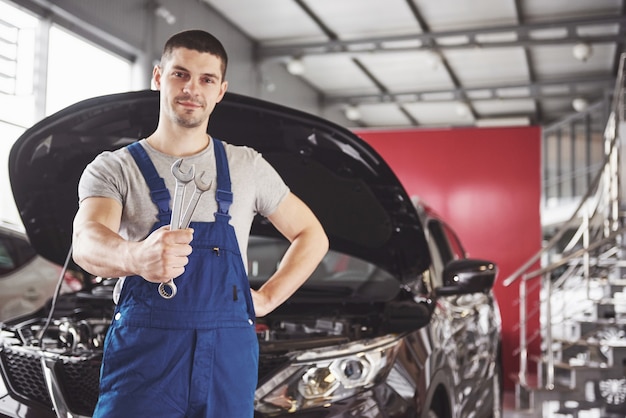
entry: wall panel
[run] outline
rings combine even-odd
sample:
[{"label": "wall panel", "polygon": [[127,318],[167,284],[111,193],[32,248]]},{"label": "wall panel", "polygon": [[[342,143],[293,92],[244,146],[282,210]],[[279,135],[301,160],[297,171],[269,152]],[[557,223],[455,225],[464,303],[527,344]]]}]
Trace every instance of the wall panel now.
[{"label": "wall panel", "polygon": [[[503,324],[503,346],[505,373],[509,374],[518,370],[518,357],[511,354],[518,348],[519,336],[516,326],[519,320],[518,286],[503,287],[502,281],[530,258],[541,246],[540,200],[541,196],[541,160],[540,149],[541,133],[539,127],[516,127],[512,128],[481,128],[428,130],[374,131],[357,131],[357,133],[375,148],[391,166],[411,196],[417,195],[431,206],[455,229],[471,257],[491,259],[499,265],[499,274],[495,290],[500,306]],[[538,289],[530,294],[530,307],[538,307]],[[528,325],[536,329],[539,319],[535,316]],[[511,387],[511,381],[507,378],[507,387]]]}]

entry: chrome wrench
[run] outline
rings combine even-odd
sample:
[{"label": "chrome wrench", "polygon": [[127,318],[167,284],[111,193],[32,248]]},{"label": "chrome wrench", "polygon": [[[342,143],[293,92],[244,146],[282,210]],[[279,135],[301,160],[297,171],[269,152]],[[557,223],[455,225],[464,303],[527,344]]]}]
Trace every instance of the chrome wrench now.
[{"label": "chrome wrench", "polygon": [[207,173],[204,170],[202,173],[194,177],[195,189],[193,194],[189,202],[180,225],[180,228],[183,229],[188,228],[190,224],[192,216],[196,208],[198,203],[201,196],[204,192],[209,190],[213,182],[210,180],[206,183],[202,181],[202,177]]},{"label": "chrome wrench", "polygon": [[[175,230],[180,229],[182,208],[185,192],[186,185],[195,177],[195,167],[193,164],[187,173],[182,172],[180,168],[183,160],[179,159],[172,164],[171,171],[176,180],[176,184],[172,207],[172,215],[170,223],[170,230]],[[175,296],[177,292],[177,288],[172,279],[167,282],[160,283],[158,289],[160,295],[164,298],[169,299]]]},{"label": "chrome wrench", "polygon": [[184,200],[186,185],[194,179],[195,173],[195,167],[193,164],[187,173],[182,172],[180,168],[183,160],[179,159],[172,164],[171,171],[176,180],[176,184],[172,207],[172,213],[170,225],[170,229],[173,230],[181,229],[181,224],[182,208]]}]

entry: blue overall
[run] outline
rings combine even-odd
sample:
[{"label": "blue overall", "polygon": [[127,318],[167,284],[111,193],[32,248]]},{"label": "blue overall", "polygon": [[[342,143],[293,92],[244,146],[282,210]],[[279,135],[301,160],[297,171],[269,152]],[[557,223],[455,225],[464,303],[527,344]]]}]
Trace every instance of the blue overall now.
[{"label": "blue overall", "polygon": [[[254,326],[255,317],[248,280],[233,227],[229,224],[230,216],[228,212],[232,199],[229,169],[223,145],[219,140],[213,139],[217,171],[217,192],[218,211],[215,215],[215,222],[191,222],[194,230],[193,247],[185,273],[174,280],[179,291],[171,300],[159,296],[158,284],[151,283],[138,276],[127,276],[105,343],[99,398],[94,417],[111,418],[177,418],[241,418],[252,417],[258,366],[258,343]],[[142,145],[135,143],[128,147],[150,188],[152,199],[159,209],[159,216],[153,230],[170,223],[169,193]]]}]

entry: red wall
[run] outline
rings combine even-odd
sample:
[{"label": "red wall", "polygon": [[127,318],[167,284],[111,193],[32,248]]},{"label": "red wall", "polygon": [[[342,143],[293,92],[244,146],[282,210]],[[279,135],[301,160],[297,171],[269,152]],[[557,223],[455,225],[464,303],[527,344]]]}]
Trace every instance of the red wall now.
[{"label": "red wall", "polygon": [[[377,150],[393,169],[411,196],[416,195],[423,199],[456,230],[470,257],[488,259],[497,263],[499,271],[495,292],[501,311],[503,327],[503,360],[507,389],[512,387],[511,375],[519,370],[519,357],[512,355],[519,345],[519,333],[517,326],[519,320],[518,285],[504,287],[501,282],[529,259],[541,246],[540,204],[541,186],[540,127],[512,127],[508,128],[474,128],[430,130],[372,131],[355,132]],[[528,296],[536,307],[538,299],[538,290]],[[529,325],[537,330],[539,318],[533,317]]]}]

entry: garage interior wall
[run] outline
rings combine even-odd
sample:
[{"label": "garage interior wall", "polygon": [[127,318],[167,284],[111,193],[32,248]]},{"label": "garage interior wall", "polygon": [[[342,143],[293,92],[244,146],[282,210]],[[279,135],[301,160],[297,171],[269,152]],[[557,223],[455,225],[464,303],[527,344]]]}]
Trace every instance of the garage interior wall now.
[{"label": "garage interior wall", "polygon": [[[519,321],[518,286],[503,287],[502,282],[541,249],[541,222],[540,218],[541,180],[540,166],[541,156],[541,130],[537,127],[518,127],[514,128],[478,128],[435,130],[363,131],[356,132],[378,151],[389,164],[411,196],[418,196],[444,218],[457,233],[470,257],[493,261],[499,266],[495,291],[501,312],[503,327],[503,363],[507,389],[514,387],[510,376],[519,369],[519,356],[513,354],[519,347],[519,335],[515,328]],[[527,305],[539,306],[539,290],[536,286],[528,295]],[[538,316],[528,324],[530,330],[539,330]],[[539,354],[539,347],[535,346],[529,349],[535,354]]]}]

